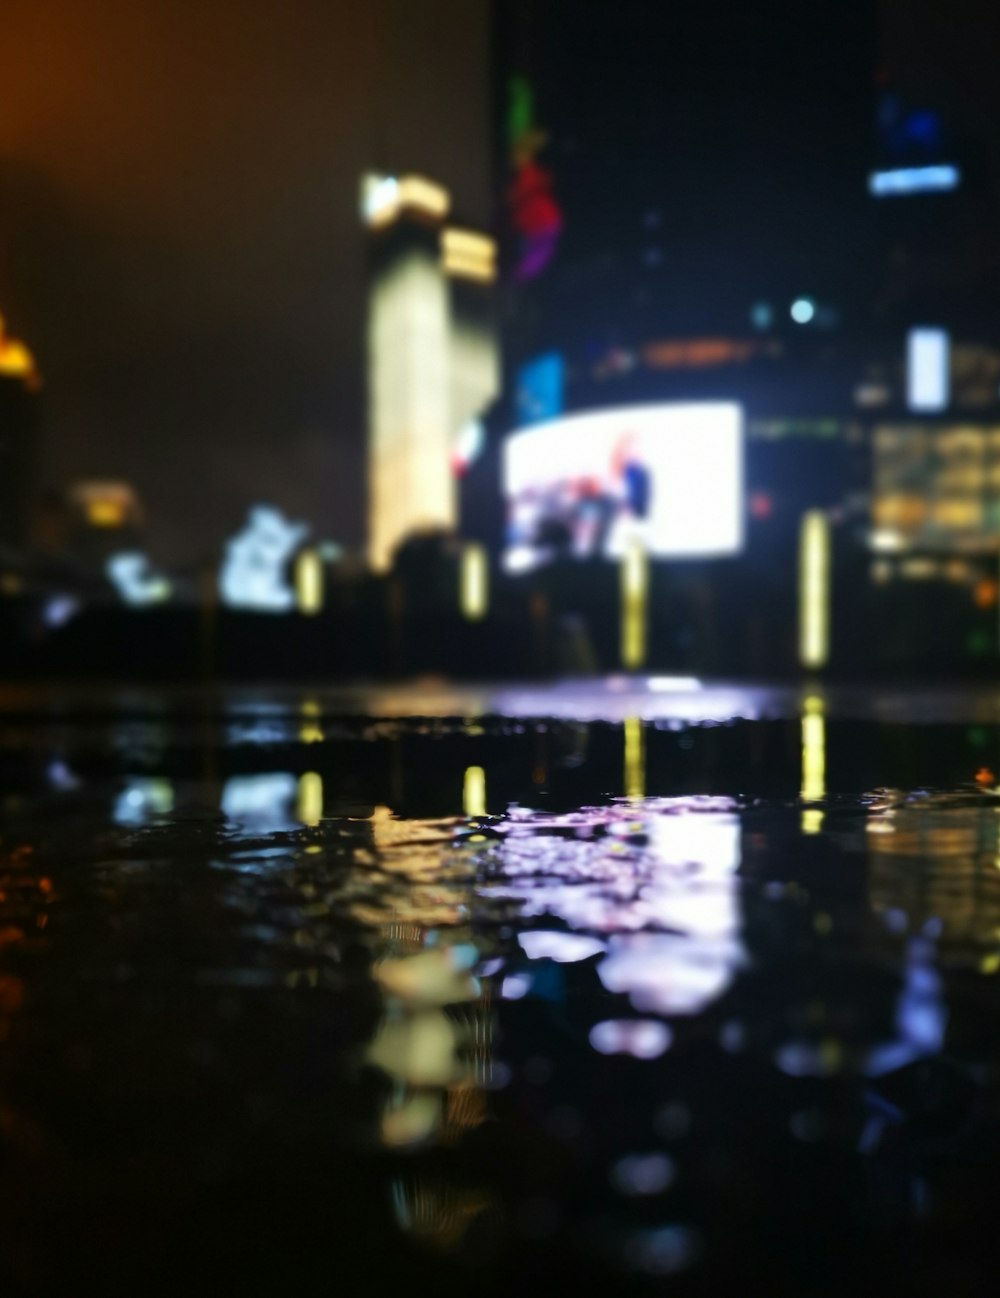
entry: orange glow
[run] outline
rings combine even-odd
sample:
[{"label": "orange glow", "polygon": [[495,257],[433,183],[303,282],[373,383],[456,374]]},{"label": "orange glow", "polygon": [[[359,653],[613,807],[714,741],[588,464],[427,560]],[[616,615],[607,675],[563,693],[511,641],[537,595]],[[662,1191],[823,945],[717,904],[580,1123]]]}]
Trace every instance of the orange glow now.
[{"label": "orange glow", "polygon": [[12,975],[0,975],[0,1013],[5,1014],[13,1013],[21,1008],[24,998],[24,982],[19,978]]},{"label": "orange glow", "polygon": [[119,528],[125,523],[125,511],[120,501],[106,499],[95,499],[88,502],[86,510],[87,520],[90,525],[99,528]]},{"label": "orange glow", "polygon": [[87,481],[75,484],[69,491],[69,497],[89,526],[102,529],[116,529],[139,521],[140,512],[134,491],[128,483],[113,481]]},{"label": "orange glow", "polygon": [[40,386],[40,377],[32,354],[24,343],[6,334],[5,323],[0,314],[0,376],[20,379],[33,390]]},{"label": "orange glow", "polygon": [[642,349],[642,358],[645,364],[652,368],[667,369],[699,368],[746,362],[761,350],[760,344],[750,341],[721,338],[690,339],[649,344]]},{"label": "orange glow", "polygon": [[22,929],[12,925],[8,925],[0,930],[0,949],[24,941],[25,935]]},{"label": "orange glow", "polygon": [[991,579],[983,579],[974,586],[974,602],[979,609],[990,609],[997,605],[998,597],[998,583]]},{"label": "orange glow", "polygon": [[989,768],[984,766],[978,770],[975,776],[976,783],[986,787],[993,787],[997,782],[997,775]]}]

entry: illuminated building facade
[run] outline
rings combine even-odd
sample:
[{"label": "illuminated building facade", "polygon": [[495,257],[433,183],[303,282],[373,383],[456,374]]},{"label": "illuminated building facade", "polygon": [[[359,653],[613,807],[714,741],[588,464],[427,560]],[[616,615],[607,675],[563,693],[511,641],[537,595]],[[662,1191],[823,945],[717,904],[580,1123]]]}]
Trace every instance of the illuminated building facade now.
[{"label": "illuminated building facade", "polygon": [[450,197],[444,188],[419,176],[368,176],[363,184],[363,214],[369,233],[368,379],[369,383],[369,560],[375,571],[388,570],[399,543],[415,532],[456,527],[457,499],[454,462],[463,429],[483,411],[498,389],[498,360],[492,311],[493,284],[496,277],[495,245],[488,236],[449,221]]},{"label": "illuminated building facade", "polygon": [[[867,177],[871,164],[876,26],[871,0],[808,7],[789,0],[708,10],[627,0],[593,0],[583,7],[556,0],[511,0],[498,8],[497,148],[508,302],[505,363],[512,385],[520,367],[554,350],[563,356],[565,408],[602,404],[600,387],[617,379],[618,400],[667,398],[673,385],[712,389],[717,374],[731,368],[761,383],[796,364],[810,364],[822,345],[858,326],[869,304],[875,249]],[[707,390],[706,397],[732,397],[731,391]]]},{"label": "illuminated building facade", "polygon": [[[925,74],[908,67],[906,42],[893,41],[875,0],[811,6],[785,0],[711,9],[608,0],[571,7],[562,0],[510,0],[498,8],[494,130],[505,384],[483,449],[464,479],[462,532],[503,551],[512,515],[503,509],[505,446],[528,427],[601,410],[619,415],[660,403],[733,403],[744,415],[745,548],[736,559],[651,563],[652,607],[674,598],[679,586],[708,609],[706,624],[744,601],[745,623],[732,622],[716,639],[760,644],[758,668],[767,671],[775,640],[788,649],[784,665],[864,660],[861,601],[878,602],[888,584],[920,582],[920,618],[897,636],[869,621],[867,645],[900,645],[899,661],[931,639],[923,623],[953,624],[952,643],[997,653],[996,609],[1000,519],[992,440],[1000,423],[1000,334],[991,307],[1000,295],[1000,246],[990,172],[974,133],[983,126],[956,102],[937,102]],[[803,573],[803,523],[823,516],[823,565],[824,647],[801,650]],[[573,595],[571,573],[553,582],[545,597],[575,614],[604,578],[595,566]],[[573,501],[595,512],[613,494],[590,473],[572,485]],[[607,591],[586,615],[593,629],[612,602]],[[551,514],[540,479],[533,505]]]},{"label": "illuminated building facade", "polygon": [[[876,24],[871,0],[811,7],[783,0],[707,13],[691,6],[656,6],[634,0],[599,0],[572,8],[561,0],[512,0],[497,8],[495,114],[496,187],[502,266],[504,390],[481,461],[471,467],[463,498],[463,531],[496,545],[502,515],[488,503],[499,496],[503,438],[526,425],[588,410],[664,403],[731,402],[745,411],[748,502],[748,547],[769,549],[785,512],[788,554],[794,555],[801,512],[827,500],[785,497],[797,478],[781,466],[801,448],[812,459],[815,429],[823,426],[821,460],[840,482],[865,469],[851,432],[858,418],[853,395],[866,371],[857,339],[868,331],[878,251],[867,178],[872,166]],[[769,442],[755,435],[762,422],[795,430]]]}]

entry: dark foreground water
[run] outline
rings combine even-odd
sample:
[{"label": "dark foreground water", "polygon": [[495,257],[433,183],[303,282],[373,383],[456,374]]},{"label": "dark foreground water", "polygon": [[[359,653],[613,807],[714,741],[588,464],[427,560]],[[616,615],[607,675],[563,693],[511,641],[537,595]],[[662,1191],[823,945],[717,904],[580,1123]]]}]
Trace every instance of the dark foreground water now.
[{"label": "dark foreground water", "polygon": [[622,1294],[970,1294],[992,1290],[1000,1254],[996,1199],[1000,1154],[1000,700],[991,694],[880,695],[697,689],[664,680],[637,689],[303,694],[56,696],[10,692],[0,698],[0,1293]]}]

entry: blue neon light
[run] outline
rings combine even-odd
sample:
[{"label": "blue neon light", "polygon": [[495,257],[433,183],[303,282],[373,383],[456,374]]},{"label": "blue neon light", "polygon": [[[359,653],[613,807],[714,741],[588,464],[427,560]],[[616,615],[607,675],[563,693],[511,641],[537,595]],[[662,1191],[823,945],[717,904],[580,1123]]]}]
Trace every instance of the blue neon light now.
[{"label": "blue neon light", "polygon": [[898,196],[929,192],[938,192],[952,190],[958,186],[961,178],[959,169],[950,163],[929,166],[906,168],[872,172],[869,176],[869,192],[876,197]]}]

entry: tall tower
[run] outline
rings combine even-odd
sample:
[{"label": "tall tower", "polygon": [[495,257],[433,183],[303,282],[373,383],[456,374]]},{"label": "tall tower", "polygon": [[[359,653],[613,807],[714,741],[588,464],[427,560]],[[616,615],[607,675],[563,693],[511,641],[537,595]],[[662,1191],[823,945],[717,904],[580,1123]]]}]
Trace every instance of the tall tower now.
[{"label": "tall tower", "polygon": [[490,310],[495,254],[492,240],[479,232],[446,225],[451,199],[445,188],[420,176],[367,176],[363,183],[363,216],[369,231],[369,297],[367,334],[369,429],[369,560],[376,572],[388,569],[396,546],[414,530],[456,527],[457,502],[452,460],[459,432],[495,395],[498,385],[496,346]]}]

